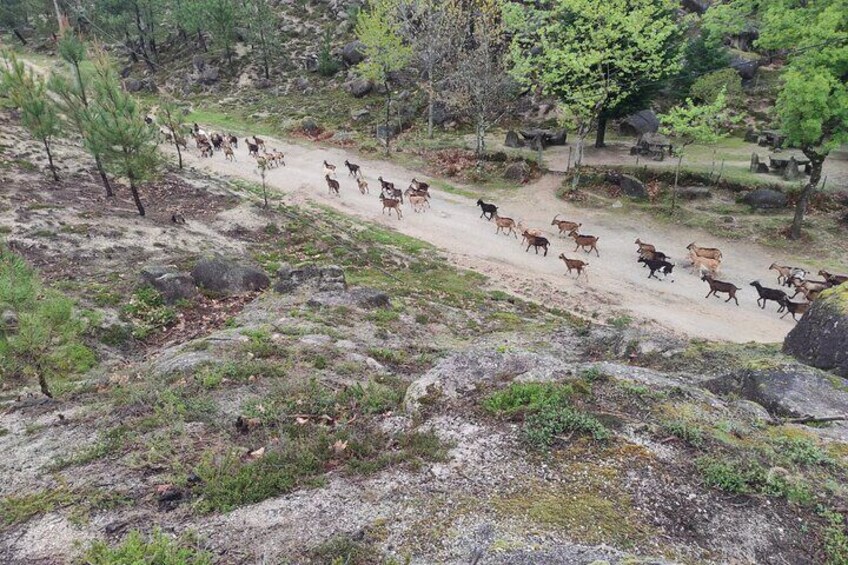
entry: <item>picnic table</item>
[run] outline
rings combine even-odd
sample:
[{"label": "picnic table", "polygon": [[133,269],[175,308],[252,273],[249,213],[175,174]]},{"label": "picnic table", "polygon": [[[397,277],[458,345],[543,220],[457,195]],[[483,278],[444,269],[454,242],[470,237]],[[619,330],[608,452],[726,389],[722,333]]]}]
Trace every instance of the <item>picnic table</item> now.
[{"label": "picnic table", "polygon": [[553,130],[531,129],[529,130],[521,130],[520,133],[523,138],[535,146],[540,143],[542,148],[555,145],[565,145],[567,135],[565,130]]},{"label": "picnic table", "polygon": [[658,134],[643,134],[629,152],[633,155],[649,156],[658,161],[663,161],[666,153],[671,157],[673,150],[673,146],[666,137]]},{"label": "picnic table", "polygon": [[791,180],[798,178],[800,174],[798,167],[803,165],[805,174],[810,174],[810,160],[802,157],[796,159],[795,155],[787,157],[769,157],[769,168],[776,173],[782,175],[784,179]]}]

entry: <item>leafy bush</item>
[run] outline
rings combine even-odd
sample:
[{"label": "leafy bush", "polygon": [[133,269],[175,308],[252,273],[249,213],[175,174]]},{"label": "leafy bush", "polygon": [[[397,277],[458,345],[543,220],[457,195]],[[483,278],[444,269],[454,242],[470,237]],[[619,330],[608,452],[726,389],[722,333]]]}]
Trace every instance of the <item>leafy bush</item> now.
[{"label": "leafy bush", "polygon": [[322,46],[318,58],[318,65],[317,69],[320,75],[326,77],[330,77],[334,75],[340,70],[341,66],[340,62],[334,58],[333,59],[331,48],[331,34],[329,30],[327,30],[324,35]]},{"label": "leafy bush", "polygon": [[699,427],[684,421],[675,420],[665,422],[662,427],[664,432],[672,435],[680,439],[693,446],[700,446],[703,442],[703,430]]},{"label": "leafy bush", "polygon": [[161,294],[151,287],[144,287],[137,290],[132,296],[128,305],[124,308],[124,312],[134,324],[133,336],[138,339],[144,339],[157,330],[168,327],[176,321],[176,313],[174,309],[164,304]]},{"label": "leafy bush", "polygon": [[780,468],[767,469],[755,461],[722,460],[712,457],[705,457],[697,460],[697,466],[706,483],[711,486],[736,494],[750,494],[757,493],[777,497],[783,497],[792,502],[803,504],[809,504],[812,500],[812,495],[807,484],[801,480],[787,475]]},{"label": "leafy bush", "polygon": [[551,383],[512,383],[506,388],[491,394],[484,400],[483,405],[487,411],[494,414],[510,416],[520,413],[530,413],[535,412],[545,407],[566,405],[573,391],[570,386]]},{"label": "leafy bush", "polygon": [[699,77],[693,84],[690,90],[690,94],[693,99],[707,104],[712,103],[723,89],[725,89],[727,102],[729,106],[735,107],[740,105],[743,101],[744,97],[744,92],[742,86],[741,78],[735,69],[729,68],[715,71]]},{"label": "leafy bush", "polygon": [[135,530],[128,534],[120,544],[111,547],[102,541],[95,541],[85,552],[81,561],[89,565],[211,565],[212,557],[210,553],[200,550],[190,538],[174,539],[158,530],[153,533],[150,539],[145,539],[139,531]]},{"label": "leafy bush", "polygon": [[311,438],[298,438],[279,450],[271,451],[255,461],[242,462],[236,453],[229,453],[216,460],[211,456],[207,456],[196,469],[196,474],[203,480],[203,497],[199,504],[199,510],[206,512],[227,512],[240,506],[254,503],[290,492],[322,471],[325,462],[331,452],[327,434],[318,432]]},{"label": "leafy bush", "polygon": [[575,410],[569,407],[555,407],[551,406],[531,415],[526,419],[523,432],[528,441],[537,448],[549,448],[560,435],[567,433],[575,433],[589,435],[595,440],[604,441],[610,438],[610,432],[602,423],[592,416]]},{"label": "leafy bush", "polygon": [[83,335],[86,328],[85,319],[79,315],[72,300],[51,289],[44,288],[34,271],[18,256],[0,247],[0,312],[11,310],[17,317],[17,328],[0,328],[0,379],[11,378],[37,378],[43,392],[50,396],[48,381],[60,375],[75,375],[86,371],[96,364],[96,356],[83,342]]}]

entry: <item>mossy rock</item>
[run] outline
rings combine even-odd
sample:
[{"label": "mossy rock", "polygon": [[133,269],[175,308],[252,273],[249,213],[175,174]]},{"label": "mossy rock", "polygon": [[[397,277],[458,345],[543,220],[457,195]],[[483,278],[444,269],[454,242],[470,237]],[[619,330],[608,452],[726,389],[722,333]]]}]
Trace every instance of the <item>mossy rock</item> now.
[{"label": "mossy rock", "polygon": [[803,362],[818,368],[831,371],[843,377],[848,377],[848,283],[823,292],[795,327],[787,336],[784,342],[783,351]]}]

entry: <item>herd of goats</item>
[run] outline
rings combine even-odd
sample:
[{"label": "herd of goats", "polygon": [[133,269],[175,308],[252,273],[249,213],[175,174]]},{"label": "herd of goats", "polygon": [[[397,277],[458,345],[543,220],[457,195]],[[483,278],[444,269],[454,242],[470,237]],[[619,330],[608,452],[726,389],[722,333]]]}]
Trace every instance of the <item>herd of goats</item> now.
[{"label": "herd of goats", "polygon": [[[790,290],[765,287],[758,281],[750,282],[758,294],[757,304],[764,310],[768,301],[775,301],[779,307],[776,313],[783,313],[781,319],[791,314],[794,320],[805,313],[822,291],[848,282],[848,275],[833,274],[821,269],[818,273],[822,280],[808,279],[810,273],[802,268],[773,264],[768,268],[777,272],[777,283]],[[739,305],[736,293],[742,289],[731,283],[717,279],[723,257],[720,249],[697,246],[694,242],[687,246],[689,260],[693,272],[710,286],[705,298],[727,294],[726,302],[733,300]],[[384,213],[394,211],[398,221],[403,218],[402,208],[406,200],[415,212],[424,212],[430,208],[430,184],[413,179],[405,191],[379,176],[381,190],[379,195]],[[532,246],[537,255],[541,249],[546,258],[551,243],[541,230],[524,227],[520,221],[499,215],[497,206],[479,199],[476,204],[482,211],[480,217],[495,222],[497,234],[513,235],[517,240],[520,232],[526,253]],[[239,148],[237,136],[216,133],[208,134],[194,123],[193,136],[202,157],[211,157],[216,150],[222,151],[226,159],[234,160],[234,148]],[[656,246],[636,238],[638,262],[649,270],[648,278],[659,279],[657,272],[665,278],[672,274],[675,264],[669,261],[669,256],[658,250]],[[598,237],[579,233],[582,223],[561,219],[556,215],[550,224],[558,229],[559,235],[572,238],[575,243],[574,253],[581,249],[589,255],[593,250],[599,258]],[[254,136],[244,140],[250,155],[262,169],[285,165],[283,153],[273,149],[267,151],[264,140]],[[359,165],[345,160],[344,164],[349,176],[354,179],[361,194],[370,194],[369,186]],[[340,196],[340,184],[336,176],[336,166],[323,160],[323,175],[331,195]],[[565,263],[568,274],[575,273],[588,279],[588,262],[570,258],[563,253],[558,256]],[[805,301],[794,301],[800,294]]]}]

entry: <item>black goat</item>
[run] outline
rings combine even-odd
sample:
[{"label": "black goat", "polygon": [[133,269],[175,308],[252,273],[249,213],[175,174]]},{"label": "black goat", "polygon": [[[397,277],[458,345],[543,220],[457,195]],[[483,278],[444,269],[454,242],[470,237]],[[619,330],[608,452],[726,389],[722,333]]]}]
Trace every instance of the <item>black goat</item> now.
[{"label": "black goat", "polygon": [[349,176],[353,176],[353,177],[357,178],[361,176],[361,169],[358,164],[350,163],[347,159],[343,162],[349,171]]},{"label": "black goat", "polygon": [[549,244],[549,240],[542,236],[532,235],[525,231],[523,234],[523,236],[526,240],[528,244],[525,252],[529,252],[529,248],[533,246],[536,254],[538,254],[538,250],[541,246],[544,250],[544,255],[542,256],[547,256]]},{"label": "black goat", "polygon": [[786,298],[786,293],[781,290],[763,287],[759,281],[754,281],[749,284],[757,289],[759,296],[756,303],[763,309],[765,309],[767,300],[771,300],[777,302],[780,307],[778,312],[782,311],[784,308],[780,301]]},{"label": "black goat", "polygon": [[655,278],[659,280],[655,273],[658,271],[662,272],[666,277],[672,273],[674,265],[668,261],[656,259],[649,259],[643,256],[637,261],[647,266],[650,270],[649,278]]},{"label": "black goat", "polygon": [[736,297],[736,292],[740,289],[731,283],[715,280],[709,273],[705,273],[700,279],[709,283],[710,290],[704,298],[708,298],[711,294],[717,297],[719,292],[728,294],[728,299],[724,302],[728,302],[732,299],[735,301],[737,306],[739,305],[738,299]]},{"label": "black goat", "polygon": [[487,215],[487,219],[490,220],[497,214],[498,208],[497,206],[483,202],[481,199],[478,199],[477,204],[482,209],[481,218]]}]

